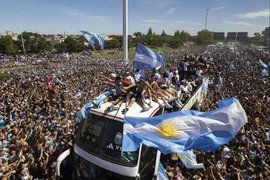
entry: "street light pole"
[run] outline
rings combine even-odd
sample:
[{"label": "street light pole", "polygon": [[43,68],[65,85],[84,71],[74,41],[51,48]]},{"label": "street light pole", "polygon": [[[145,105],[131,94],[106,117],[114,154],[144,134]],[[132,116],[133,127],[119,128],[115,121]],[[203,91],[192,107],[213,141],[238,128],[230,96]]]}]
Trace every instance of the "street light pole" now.
[{"label": "street light pole", "polygon": [[128,58],[128,0],[123,0],[123,61],[127,60]]},{"label": "street light pole", "polygon": [[20,28],[21,34],[21,38],[23,50],[24,54],[26,54],[24,45],[23,34],[22,35],[23,32],[22,31],[21,24],[19,16],[19,14],[20,13],[16,12],[17,14],[17,16]]},{"label": "street light pole", "polygon": [[208,10],[211,8],[207,8],[206,10],[206,14],[205,25],[205,31],[207,27],[208,12]]}]

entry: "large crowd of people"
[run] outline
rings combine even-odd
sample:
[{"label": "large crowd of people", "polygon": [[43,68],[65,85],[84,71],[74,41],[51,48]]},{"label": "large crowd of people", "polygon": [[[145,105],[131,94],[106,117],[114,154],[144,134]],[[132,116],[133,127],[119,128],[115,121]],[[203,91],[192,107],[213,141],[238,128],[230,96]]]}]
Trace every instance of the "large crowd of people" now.
[{"label": "large crowd of people", "polygon": [[[0,117],[4,123],[0,130],[0,175],[2,179],[26,180],[31,179],[56,179],[55,165],[57,157],[65,150],[73,145],[78,120],[76,114],[84,104],[96,97],[110,85],[100,79],[104,77],[118,77],[125,82],[125,77],[135,75],[135,71],[130,71],[130,66],[119,60],[105,60],[93,59],[89,55],[80,60],[72,56],[68,57],[56,55],[43,55],[42,57],[50,63],[43,66],[26,67],[22,69],[13,70],[9,71],[15,78],[0,82]],[[248,116],[248,122],[245,126],[233,140],[213,153],[207,153],[199,151],[194,151],[198,161],[205,164],[205,169],[194,170],[185,168],[179,159],[175,160],[169,155],[166,169],[169,179],[267,179],[270,175],[270,101],[269,76],[262,76],[262,69],[259,59],[266,64],[269,65],[269,54],[255,51],[240,47],[232,53],[228,48],[198,46],[196,47],[185,47],[183,51],[163,52],[166,61],[165,65],[158,70],[159,74],[152,76],[145,71],[145,77],[137,80],[144,81],[148,78],[157,78],[161,76],[168,78],[170,83],[174,85],[164,89],[172,88],[168,95],[173,95],[173,89],[186,86],[180,90],[184,93],[184,98],[190,96],[200,78],[207,74],[211,77],[208,86],[206,101],[198,106],[199,111],[208,111],[217,108],[217,100],[234,96],[239,99]],[[7,57],[3,55],[0,64],[4,67],[10,67],[4,65]],[[221,77],[223,81],[223,87],[218,86]],[[234,63],[234,70],[230,70],[230,64]],[[26,58],[28,63],[32,60]],[[57,62],[52,63],[56,57]],[[131,84],[129,80],[127,86]]]}]

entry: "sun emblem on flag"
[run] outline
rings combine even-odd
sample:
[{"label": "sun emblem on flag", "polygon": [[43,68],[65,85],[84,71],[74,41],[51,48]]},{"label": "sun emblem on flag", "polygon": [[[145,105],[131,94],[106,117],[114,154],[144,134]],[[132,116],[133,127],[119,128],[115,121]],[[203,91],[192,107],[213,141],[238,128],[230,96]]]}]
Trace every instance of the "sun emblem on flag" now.
[{"label": "sun emblem on flag", "polygon": [[158,131],[158,136],[162,137],[163,138],[170,139],[174,140],[179,139],[180,133],[180,126],[176,121],[175,119],[168,119],[163,121],[157,125]]}]

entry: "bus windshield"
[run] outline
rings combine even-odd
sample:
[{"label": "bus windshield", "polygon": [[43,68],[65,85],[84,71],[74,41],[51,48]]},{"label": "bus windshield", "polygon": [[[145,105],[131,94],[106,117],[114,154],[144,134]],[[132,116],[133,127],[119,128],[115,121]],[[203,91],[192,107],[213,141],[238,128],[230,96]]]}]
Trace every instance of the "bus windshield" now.
[{"label": "bus windshield", "polygon": [[136,166],[138,157],[138,150],[133,152],[121,152],[122,144],[123,123],[106,118],[102,116],[98,116],[93,114],[92,113],[90,117],[82,122],[79,127],[77,136],[76,140],[76,144],[81,148],[90,153],[103,159],[107,160],[116,164],[127,166]]}]

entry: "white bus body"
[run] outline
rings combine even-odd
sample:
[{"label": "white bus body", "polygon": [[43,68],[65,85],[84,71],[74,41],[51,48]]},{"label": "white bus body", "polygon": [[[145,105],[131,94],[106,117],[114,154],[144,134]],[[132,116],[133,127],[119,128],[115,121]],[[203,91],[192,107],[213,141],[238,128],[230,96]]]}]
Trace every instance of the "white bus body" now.
[{"label": "white bus body", "polygon": [[[152,102],[152,107],[149,111],[143,112],[141,105],[136,101],[125,115],[124,110],[127,104],[123,103],[117,111],[106,111],[107,107],[111,105],[111,101],[103,104],[98,108],[91,107],[88,111],[90,110],[90,117],[80,122],[74,146],[72,151],[75,163],[74,165],[75,175],[74,174],[75,179],[104,179],[103,176],[110,175],[116,179],[149,179],[149,176],[153,176],[156,165],[160,158],[156,159],[157,150],[143,145],[135,152],[121,152],[122,137],[124,116],[149,117],[160,115],[164,112],[157,103]],[[201,84],[187,101],[182,108],[182,110],[190,110],[195,103],[201,102],[205,94],[202,91],[202,86]],[[65,155],[68,156],[70,150],[63,155],[60,155],[57,161],[56,170],[58,176],[60,176],[60,165]]]}]

